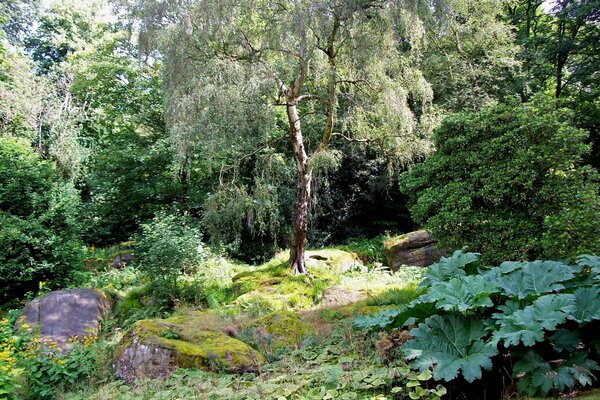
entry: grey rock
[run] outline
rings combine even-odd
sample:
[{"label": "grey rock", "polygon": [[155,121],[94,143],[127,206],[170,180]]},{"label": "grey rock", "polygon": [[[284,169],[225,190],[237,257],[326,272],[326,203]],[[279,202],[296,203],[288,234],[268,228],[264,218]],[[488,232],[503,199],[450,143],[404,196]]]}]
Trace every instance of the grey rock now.
[{"label": "grey rock", "polygon": [[39,334],[44,341],[54,342],[62,350],[68,350],[72,347],[69,341],[75,339],[81,341],[87,336],[96,336],[100,328],[100,321],[110,309],[112,304],[109,298],[102,292],[90,289],[74,289],[54,291],[33,300],[25,307],[17,324],[25,323],[32,327],[39,326]]}]

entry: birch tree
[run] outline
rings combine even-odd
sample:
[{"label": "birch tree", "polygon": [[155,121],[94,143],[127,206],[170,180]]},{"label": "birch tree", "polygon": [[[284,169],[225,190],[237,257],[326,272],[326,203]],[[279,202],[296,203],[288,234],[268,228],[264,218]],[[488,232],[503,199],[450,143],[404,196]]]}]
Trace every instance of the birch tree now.
[{"label": "birch tree", "polygon": [[417,6],[402,6],[392,1],[362,0],[310,0],[288,1],[238,0],[199,0],[184,9],[179,22],[170,31],[165,45],[166,120],[182,155],[203,148],[203,154],[229,154],[231,160],[253,151],[284,135],[289,141],[297,172],[290,257],[290,263],[294,273],[306,273],[305,252],[313,170],[319,159],[326,156],[334,139],[377,146],[400,162],[416,155],[425,155],[430,149],[428,135],[435,121],[430,105],[433,93],[419,71],[412,67],[425,32],[417,17]]}]

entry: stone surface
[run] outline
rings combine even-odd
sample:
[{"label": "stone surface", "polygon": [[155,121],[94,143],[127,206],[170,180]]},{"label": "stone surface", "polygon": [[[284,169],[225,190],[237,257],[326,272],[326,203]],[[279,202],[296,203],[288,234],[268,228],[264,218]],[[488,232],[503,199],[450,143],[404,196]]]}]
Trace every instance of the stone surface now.
[{"label": "stone surface", "polygon": [[173,318],[162,320],[142,320],[135,323],[118,345],[113,366],[117,377],[128,382],[133,382],[136,378],[153,377],[162,377],[170,375],[172,371],[178,368],[197,368],[201,369],[241,373],[246,372],[257,372],[264,362],[264,358],[249,346],[241,341],[219,332],[194,329],[193,319],[189,321],[179,318]]},{"label": "stone surface", "polygon": [[384,242],[384,255],[388,265],[392,270],[396,270],[403,265],[426,267],[440,260],[441,254],[437,248],[436,243],[431,237],[428,232],[424,230],[420,230],[389,239]]},{"label": "stone surface", "polygon": [[100,321],[111,308],[111,301],[103,292],[90,289],[74,289],[68,290],[53,291],[30,302],[24,309],[18,323],[26,324],[33,328],[38,325],[40,336],[46,341],[55,342],[57,347],[63,350],[67,350],[71,347],[69,341],[75,339],[83,341],[86,336],[96,336],[100,328]]},{"label": "stone surface", "polygon": [[111,267],[120,269],[125,267],[129,262],[133,260],[133,256],[134,257],[132,253],[120,253],[112,259],[111,263]]}]

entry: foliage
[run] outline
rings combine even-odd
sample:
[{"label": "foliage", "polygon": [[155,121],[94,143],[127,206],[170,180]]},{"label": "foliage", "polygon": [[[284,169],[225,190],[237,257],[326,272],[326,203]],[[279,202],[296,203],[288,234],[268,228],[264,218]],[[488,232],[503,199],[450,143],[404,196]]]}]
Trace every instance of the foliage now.
[{"label": "foliage", "polygon": [[39,74],[49,73],[53,67],[65,61],[68,55],[78,47],[82,47],[86,41],[90,41],[93,33],[93,22],[89,13],[77,8],[73,2],[70,7],[51,6],[39,15],[39,23],[35,31],[24,40],[25,47],[37,65]]},{"label": "foliage", "polygon": [[442,386],[433,384],[431,373],[420,373],[412,371],[399,358],[396,363],[384,364],[373,348],[372,339],[357,334],[339,321],[334,325],[327,324],[322,327],[330,332],[321,338],[305,341],[300,348],[287,350],[262,368],[262,375],[246,374],[240,375],[222,374],[192,369],[181,369],[165,380],[140,380],[133,387],[116,380],[93,390],[70,394],[67,398],[72,400],[86,398],[97,399],[171,398],[244,399],[255,400],[267,398],[332,399],[395,399],[401,396],[417,399],[438,400],[446,392]]},{"label": "foliage", "polygon": [[28,291],[36,292],[39,282],[46,282],[51,289],[64,286],[77,268],[80,254],[79,245],[79,232],[80,228],[78,217],[79,197],[72,185],[63,183],[50,163],[40,159],[39,155],[22,140],[0,137],[0,224],[3,228],[0,232],[0,302],[21,297]]},{"label": "foliage", "polygon": [[177,201],[180,209],[197,208],[187,200],[193,193],[184,193],[181,183],[172,170],[173,154],[163,121],[160,63],[156,63],[152,66],[138,63],[138,54],[131,45],[124,31],[106,33],[69,58],[68,69],[74,80],[69,89],[78,102],[90,104],[81,133],[86,142],[94,144],[86,161],[87,173],[80,183],[84,190],[84,199],[86,228],[85,233],[86,240],[97,245],[104,245],[127,240],[139,229],[139,223],[150,221],[156,212]]},{"label": "foliage", "polygon": [[[456,251],[451,258],[445,258],[430,268],[422,285],[426,292],[406,307],[384,311],[371,317],[371,321],[356,319],[355,325],[363,328],[399,326],[406,324],[407,316],[412,316],[410,324],[421,322],[409,332],[412,337],[402,348],[405,358],[414,361],[412,365],[422,371],[431,370],[435,380],[455,381],[459,377],[469,382],[480,379],[483,371],[499,367],[500,361],[496,355],[511,357],[514,365],[512,372],[519,390],[530,395],[539,393],[544,395],[559,393],[577,386],[589,386],[600,368],[597,363],[599,355],[591,342],[600,316],[599,286],[593,268],[598,266],[600,257],[581,256],[576,266],[553,261],[505,262],[497,267],[485,267],[478,263],[478,254]],[[428,318],[422,315],[423,307],[435,307]],[[439,279],[441,269],[447,271],[443,279]]]},{"label": "foliage", "polygon": [[161,301],[169,303],[180,294],[178,290],[177,279],[183,272],[194,272],[205,256],[200,233],[197,227],[189,225],[189,221],[181,217],[160,212],[151,222],[142,225],[142,232],[134,241],[135,265],[151,283],[151,289],[154,296]]},{"label": "foliage", "polygon": [[16,310],[0,322],[0,372],[0,398],[53,399],[58,393],[104,382],[112,375],[107,365],[110,352],[106,351],[107,342],[97,342],[97,337],[91,335],[83,338],[79,341],[71,341],[72,350],[68,352],[63,352],[56,348],[56,344],[36,336],[34,330],[26,324],[20,324],[18,329],[15,329],[15,322],[18,314]]},{"label": "foliage", "polygon": [[428,45],[423,50],[423,59],[421,63],[425,77],[432,85],[435,103],[452,112],[472,110],[476,110],[484,106],[511,96],[514,90],[514,81],[518,78],[519,65],[516,57],[519,47],[514,44],[513,27],[501,20],[504,2],[497,0],[487,0],[475,2],[467,0],[452,0],[441,2],[431,2],[433,10],[432,15],[427,24],[431,32]]},{"label": "foliage", "polygon": [[538,257],[559,258],[600,251],[598,225],[591,222],[600,219],[600,199],[598,195],[598,174],[591,169],[581,165],[582,157],[589,148],[583,141],[586,134],[564,122],[567,113],[541,98],[534,102],[523,105],[499,105],[487,108],[477,113],[455,115],[448,118],[436,133],[437,153],[402,177],[403,190],[411,195],[411,209],[414,220],[426,226],[445,249],[466,246],[481,253],[484,261],[499,262],[506,259],[526,260]]}]

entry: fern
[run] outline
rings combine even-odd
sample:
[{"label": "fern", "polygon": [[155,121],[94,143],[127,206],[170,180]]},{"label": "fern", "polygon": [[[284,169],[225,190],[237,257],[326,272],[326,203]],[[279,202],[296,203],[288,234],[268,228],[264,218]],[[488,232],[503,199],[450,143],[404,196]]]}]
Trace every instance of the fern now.
[{"label": "fern", "polygon": [[433,375],[435,379],[449,381],[455,379],[460,372],[469,383],[481,378],[482,369],[492,369],[492,357],[497,354],[496,348],[485,343],[482,338],[487,335],[484,324],[478,320],[450,314],[445,316],[435,315],[427,319],[410,331],[413,338],[404,345],[402,350],[408,360],[414,360],[413,365],[421,371],[433,369]]}]

